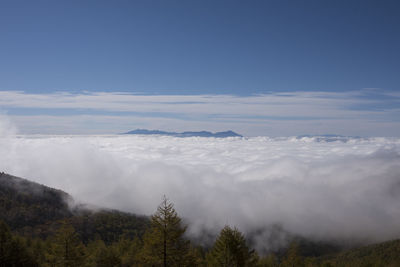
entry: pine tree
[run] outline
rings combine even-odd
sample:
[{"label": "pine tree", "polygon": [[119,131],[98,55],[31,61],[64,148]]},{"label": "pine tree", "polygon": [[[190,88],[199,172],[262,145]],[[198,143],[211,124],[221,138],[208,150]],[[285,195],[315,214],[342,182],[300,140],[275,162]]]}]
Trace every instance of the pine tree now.
[{"label": "pine tree", "polygon": [[285,258],[281,265],[284,267],[300,267],[304,266],[304,263],[302,257],[300,256],[299,249],[299,245],[295,242],[293,241],[290,245]]},{"label": "pine tree", "polygon": [[159,266],[185,266],[190,246],[189,241],[185,240],[183,236],[186,230],[186,226],[183,225],[174,208],[173,204],[169,202],[167,198],[164,196],[162,203],[158,206],[157,211],[151,218],[151,226],[145,234],[143,238],[144,242],[141,257],[144,265]]},{"label": "pine tree", "polygon": [[19,237],[12,234],[8,227],[4,222],[0,221],[0,267],[6,267],[10,266],[17,267],[29,267],[33,266],[34,267],[39,266],[33,256],[29,252],[23,239]]},{"label": "pine tree", "polygon": [[0,221],[0,267],[4,267],[7,266],[8,263],[9,245],[12,239],[12,236],[10,231],[8,227],[4,222]]},{"label": "pine tree", "polygon": [[226,225],[221,231],[214,244],[213,248],[207,256],[207,261],[209,266],[230,267],[249,266],[253,266],[254,252],[249,250],[248,246],[246,245],[246,241],[243,235],[239,230],[235,228],[233,229]]},{"label": "pine tree", "polygon": [[279,265],[277,257],[273,254],[270,254],[266,256],[260,258],[257,265],[259,267],[278,267]]},{"label": "pine tree", "polygon": [[72,267],[80,266],[83,263],[85,254],[85,247],[81,242],[74,228],[70,225],[63,225],[58,231],[55,237],[54,248],[54,254],[57,266]]},{"label": "pine tree", "polygon": [[117,250],[112,246],[108,246],[110,247],[106,247],[99,249],[96,259],[96,266],[99,267],[116,267],[121,266],[121,259],[119,258]]},{"label": "pine tree", "polygon": [[130,267],[136,266],[139,264],[138,259],[142,245],[142,241],[137,237],[136,236],[133,240],[123,239],[117,243],[117,245],[119,252],[121,258],[122,266],[132,266]]}]

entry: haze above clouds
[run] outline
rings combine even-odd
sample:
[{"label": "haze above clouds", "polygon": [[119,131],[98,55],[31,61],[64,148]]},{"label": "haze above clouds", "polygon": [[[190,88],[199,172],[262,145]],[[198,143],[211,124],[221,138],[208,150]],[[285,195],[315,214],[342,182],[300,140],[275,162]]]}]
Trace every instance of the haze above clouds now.
[{"label": "haze above clouds", "polygon": [[0,170],[67,191],[79,201],[141,214],[153,214],[164,193],[175,203],[178,213],[189,222],[189,233],[196,238],[203,229],[215,233],[225,224],[235,225],[245,232],[268,228],[278,223],[287,231],[319,240],[381,241],[400,237],[400,139],[393,138],[347,139],[343,141],[329,142],[307,137],[270,138],[266,137],[217,139],[211,138],[179,138],[159,136],[16,136],[3,134],[0,140]]},{"label": "haze above clouds", "polygon": [[196,131],[200,130],[219,131],[232,130],[246,136],[290,136],[302,134],[324,134],[331,133],[358,136],[399,136],[400,128],[400,96],[397,92],[377,89],[364,89],[355,91],[341,92],[308,92],[304,91],[280,92],[272,92],[263,94],[242,96],[233,95],[139,95],[132,93],[110,92],[90,92],[76,93],[60,92],[36,94],[19,91],[0,91],[0,113],[6,114],[16,125],[22,134],[110,134],[125,132],[138,128],[154,129],[172,131]]}]

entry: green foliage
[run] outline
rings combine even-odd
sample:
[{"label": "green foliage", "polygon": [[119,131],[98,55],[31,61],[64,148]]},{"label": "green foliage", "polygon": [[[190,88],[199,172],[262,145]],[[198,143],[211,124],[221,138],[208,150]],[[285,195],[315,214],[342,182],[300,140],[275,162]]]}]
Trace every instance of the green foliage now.
[{"label": "green foliage", "polygon": [[111,210],[99,210],[95,212],[83,207],[76,207],[72,211],[66,202],[72,199],[67,193],[19,178],[2,173],[0,173],[0,219],[4,220],[12,229],[25,236],[45,238],[54,235],[61,225],[65,224],[69,224],[73,226],[79,234],[82,241],[86,244],[97,237],[101,238],[107,245],[117,241],[123,236],[127,236],[131,238],[137,236],[141,237],[145,231],[149,224],[149,219],[144,216],[139,216],[127,213]]},{"label": "green foliage", "polygon": [[132,239],[135,237],[141,237],[149,225],[149,219],[145,217],[117,211],[109,210],[102,210],[95,212],[85,212],[81,214],[74,215],[66,220],[65,221],[73,226],[79,234],[83,242],[87,243],[97,237],[104,241],[108,245],[118,241],[123,237],[128,237]]},{"label": "green foliage", "polygon": [[395,240],[382,243],[376,244],[354,249],[344,252],[338,254],[330,257],[329,259],[325,259],[323,262],[332,266],[372,266],[376,267],[385,266],[400,266],[400,240]]},{"label": "green foliage", "polygon": [[11,233],[8,227],[4,222],[0,221],[0,267],[6,267],[10,266],[15,267],[24,267],[24,266],[28,267],[32,266],[33,267],[38,265],[33,256],[26,247],[25,241],[22,237],[15,236]]},{"label": "green foliage", "polygon": [[137,236],[133,240],[124,238],[119,241],[116,245],[121,259],[121,262],[122,266],[135,266],[138,264],[139,260],[140,250],[141,250],[143,245],[141,241]]},{"label": "green foliage", "polygon": [[13,230],[17,229],[28,232],[34,227],[41,224],[44,224],[49,221],[53,221],[65,218],[73,215],[69,209],[66,200],[71,197],[64,192],[41,185],[19,178],[2,173],[0,173],[0,220],[4,220]]},{"label": "green foliage", "polygon": [[279,265],[279,263],[277,258],[274,254],[270,254],[264,257],[260,258],[257,264],[258,267],[278,267]]},{"label": "green foliage", "polygon": [[189,250],[190,246],[189,241],[184,239],[183,235],[186,230],[186,226],[183,226],[181,220],[178,216],[174,208],[173,204],[168,201],[166,197],[164,197],[163,201],[158,207],[156,213],[151,218],[151,226],[145,234],[143,238],[144,243],[141,255],[142,263],[151,266],[186,266],[186,262],[188,259]]},{"label": "green foliage", "polygon": [[298,249],[298,253],[304,257],[318,257],[324,255],[333,254],[341,251],[341,248],[337,244],[319,241],[314,241],[303,238],[297,237],[299,238],[295,238],[293,242],[297,244]]},{"label": "green foliage", "polygon": [[96,266],[101,267],[117,267],[121,265],[121,260],[116,249],[114,247],[110,246],[110,247],[103,248],[99,250],[96,259]]},{"label": "green foliage", "polygon": [[75,230],[71,225],[63,225],[58,231],[54,238],[53,247],[53,259],[57,266],[74,267],[83,265],[85,257],[85,248],[80,240],[78,235]]},{"label": "green foliage", "polygon": [[207,256],[207,261],[210,266],[251,266],[255,263],[251,260],[255,258],[254,257],[253,252],[249,250],[244,237],[242,233],[235,228],[233,229],[226,225],[221,231],[214,244],[213,248]]},{"label": "green foliage", "polygon": [[205,255],[208,248],[192,246],[184,237],[186,229],[171,203],[165,198],[151,218],[110,210],[91,211],[81,207],[70,210],[66,201],[69,197],[67,193],[2,173],[0,173],[0,267],[34,267],[38,266],[49,267],[67,266],[86,267],[111,266],[120,267],[145,266],[255,266],[260,267],[295,266],[300,267],[375,266],[400,266],[400,240],[391,241],[340,252],[340,247],[327,243],[315,242],[297,237],[287,249],[283,249],[276,254],[260,257],[247,246],[245,237],[235,228],[224,227],[209,252]]},{"label": "green foliage", "polygon": [[299,247],[297,243],[296,242],[292,242],[290,245],[285,258],[281,265],[283,267],[300,267],[304,266],[304,263],[302,258],[299,252]]},{"label": "green foliage", "polygon": [[84,266],[87,267],[95,267],[97,266],[96,263],[98,259],[97,259],[102,250],[107,248],[105,247],[107,247],[103,241],[99,239],[96,240],[91,242],[87,244],[85,251],[86,253],[85,262]]}]

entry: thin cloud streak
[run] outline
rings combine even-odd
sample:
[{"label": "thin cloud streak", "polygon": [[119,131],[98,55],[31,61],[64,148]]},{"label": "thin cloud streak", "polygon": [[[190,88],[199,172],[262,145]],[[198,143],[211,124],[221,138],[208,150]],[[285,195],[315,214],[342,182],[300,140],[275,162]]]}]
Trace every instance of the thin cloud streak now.
[{"label": "thin cloud streak", "polygon": [[[400,110],[400,100],[393,93],[368,89],[364,90],[348,92],[292,92],[247,96],[219,95],[139,95],[124,93],[109,93],[103,92],[80,94],[63,93],[41,94],[31,94],[13,91],[0,91],[0,106],[4,112],[8,113],[23,132],[36,134],[38,127],[31,127],[18,123],[24,117],[29,117],[35,108],[45,114],[30,117],[35,122],[40,121],[43,133],[52,133],[49,120],[46,127],[44,118],[59,117],[61,121],[70,122],[76,121],[75,130],[71,132],[68,128],[60,126],[59,131],[63,133],[97,133],[83,129],[80,123],[82,116],[98,117],[93,121],[103,121],[108,117],[115,117],[119,121],[129,121],[122,116],[132,117],[130,126],[121,124],[114,128],[98,127],[93,128],[104,128],[100,133],[115,133],[115,129],[128,130],[132,127],[136,128],[142,118],[148,119],[149,123],[142,125],[147,128],[151,127],[160,128],[166,119],[175,119],[175,121],[209,121],[204,129],[197,127],[188,130],[220,130],[213,128],[214,124],[223,123],[227,125],[233,123],[234,127],[230,128],[251,136],[258,135],[292,135],[308,133],[328,133],[323,131],[328,130],[332,133],[366,135],[396,136],[400,129]],[[285,127],[273,133],[269,131],[263,132],[256,129],[266,128],[263,124],[273,125],[277,121],[282,121],[289,125],[295,122],[308,120],[304,123],[309,131],[305,132],[298,128]],[[343,127],[351,122],[355,124],[360,130],[352,131]],[[56,110],[62,110],[64,114],[55,116]],[[177,127],[181,123],[170,124],[170,127]],[[370,130],[362,132],[367,126],[371,126]],[[344,122],[344,126],[336,125],[340,121]],[[81,114],[73,116],[68,111]],[[187,130],[182,128],[170,129],[173,130]],[[15,110],[19,111],[17,115],[13,114]],[[333,125],[338,126],[334,132]],[[382,127],[386,129],[376,132]],[[380,97],[372,97],[379,94]]]},{"label": "thin cloud streak", "polygon": [[390,121],[356,120],[329,120],[328,124],[326,120],[282,120],[243,119],[231,118],[203,120],[190,119],[192,120],[186,120],[171,118],[124,116],[98,116],[90,115],[68,116],[41,116],[7,116],[18,128],[18,133],[40,134],[113,134],[125,132],[132,129],[137,128],[160,129],[172,131],[206,130],[213,131],[223,131],[227,129],[231,129],[246,136],[291,136],[305,134],[320,134],[333,133],[354,136],[397,136],[395,130],[399,128],[398,123]]}]

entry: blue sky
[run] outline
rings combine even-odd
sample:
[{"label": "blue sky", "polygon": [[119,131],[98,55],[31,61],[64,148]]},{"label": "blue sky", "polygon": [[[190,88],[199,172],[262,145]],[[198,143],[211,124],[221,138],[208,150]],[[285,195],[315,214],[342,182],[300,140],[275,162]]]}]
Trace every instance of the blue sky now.
[{"label": "blue sky", "polygon": [[[174,128],[170,130],[196,129],[222,130],[228,127],[249,135],[290,135],[334,132],[345,134],[398,136],[400,131],[399,120],[400,48],[400,1],[204,1],[95,1],[0,1],[0,91],[12,99],[0,101],[0,113],[6,116],[24,133],[112,133],[137,127]],[[117,105],[112,98],[121,95],[170,96],[167,101],[181,103],[180,97],[193,96],[183,109],[173,109],[162,102],[154,103],[152,98],[146,98],[148,106],[128,111],[121,107],[110,110],[108,105]],[[87,108],[88,102],[59,106],[33,103],[36,96],[65,98],[70,93],[76,102],[83,96],[92,96],[89,101],[98,101],[97,94],[108,93],[100,108]],[[197,111],[196,100],[203,104],[206,95],[212,98],[235,96],[236,110],[229,113],[221,106],[216,105],[206,116]],[[318,93],[333,93],[322,98],[335,104],[335,118],[347,123],[332,123],[332,115],[326,115]],[[311,92],[312,104],[299,111],[292,101],[303,106],[304,92]],[[255,112],[245,101],[257,95],[262,103]],[[279,93],[287,94],[285,100],[274,98],[265,104],[265,95],[277,97]],[[336,103],[336,98],[350,97],[351,103],[343,104]],[[271,105],[285,106],[281,113],[271,112]],[[354,129],[354,121],[363,119],[365,123]],[[84,128],[82,120],[91,122],[91,129]],[[281,123],[277,130],[270,130],[277,121]],[[301,121],[309,121],[308,126],[297,126]],[[177,123],[165,123],[166,119],[174,119]],[[221,124],[221,118],[230,123]],[[26,99],[22,106],[20,98]],[[356,111],[363,115],[354,116]]]}]

